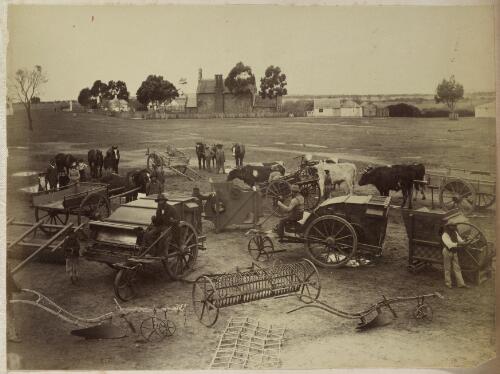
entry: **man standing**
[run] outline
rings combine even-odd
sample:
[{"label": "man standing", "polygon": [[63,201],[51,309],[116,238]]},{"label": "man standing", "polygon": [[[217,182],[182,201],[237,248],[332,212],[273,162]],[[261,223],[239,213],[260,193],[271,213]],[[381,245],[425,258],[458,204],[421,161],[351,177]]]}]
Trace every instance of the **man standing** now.
[{"label": "man standing", "polygon": [[68,176],[71,184],[76,184],[79,182],[80,178],[80,173],[78,169],[77,170],[77,165],[75,161],[74,163],[72,163],[68,173]]},{"label": "man standing", "polygon": [[304,207],[304,198],[300,192],[300,189],[298,185],[294,184],[291,188],[292,198],[290,203],[288,206],[284,205],[281,201],[278,201],[278,205],[280,209],[284,211],[289,213],[285,218],[281,219],[278,225],[276,230],[279,236],[280,240],[282,240],[284,235],[285,227],[286,222],[296,222],[300,221],[303,217]]},{"label": "man standing", "polygon": [[445,283],[448,288],[452,288],[452,284],[451,275],[454,274],[456,281],[457,287],[462,288],[468,288],[463,279],[459,262],[457,253],[464,241],[457,231],[457,225],[454,223],[449,223],[445,225],[443,235],[442,233],[443,251],[442,249]]}]

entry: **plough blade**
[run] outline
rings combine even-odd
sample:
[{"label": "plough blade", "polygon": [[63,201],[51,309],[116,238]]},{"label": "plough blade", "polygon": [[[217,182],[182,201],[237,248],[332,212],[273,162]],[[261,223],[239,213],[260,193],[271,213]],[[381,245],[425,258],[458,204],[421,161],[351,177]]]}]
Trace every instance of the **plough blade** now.
[{"label": "plough blade", "polygon": [[367,320],[366,316],[362,318],[356,327],[357,330],[361,331],[365,331],[373,328],[385,326],[393,322],[394,316],[384,310],[378,309],[376,312],[376,316],[368,321]]},{"label": "plough blade", "polygon": [[111,324],[102,324],[100,325],[94,326],[86,328],[74,330],[71,331],[71,335],[73,335],[85,338],[86,340],[95,339],[116,339],[123,338],[127,336],[120,328]]}]

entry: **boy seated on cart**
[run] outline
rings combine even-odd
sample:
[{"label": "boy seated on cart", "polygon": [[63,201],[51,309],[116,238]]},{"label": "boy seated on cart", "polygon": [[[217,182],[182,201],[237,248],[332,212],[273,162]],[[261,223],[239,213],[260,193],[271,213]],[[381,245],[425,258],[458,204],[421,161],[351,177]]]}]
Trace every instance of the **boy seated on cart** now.
[{"label": "boy seated on cart", "polygon": [[285,218],[281,219],[276,228],[277,233],[280,241],[284,238],[285,226],[288,222],[296,222],[300,221],[303,217],[304,209],[304,198],[301,193],[298,185],[294,184],[291,188],[292,198],[289,205],[287,206],[280,201],[278,201],[278,205],[281,210],[289,213]]},{"label": "boy seated on cart", "polygon": [[[168,204],[168,199],[165,193],[161,193],[155,200],[158,204],[155,216],[152,217],[152,222],[143,235],[143,242],[146,247],[149,247],[166,229],[171,228],[171,232],[164,237],[161,242],[166,243],[172,242],[178,246],[179,240],[178,223],[179,225],[180,218],[175,208]],[[163,245],[157,245],[155,251],[150,255],[159,255],[164,254],[165,246]]]}]

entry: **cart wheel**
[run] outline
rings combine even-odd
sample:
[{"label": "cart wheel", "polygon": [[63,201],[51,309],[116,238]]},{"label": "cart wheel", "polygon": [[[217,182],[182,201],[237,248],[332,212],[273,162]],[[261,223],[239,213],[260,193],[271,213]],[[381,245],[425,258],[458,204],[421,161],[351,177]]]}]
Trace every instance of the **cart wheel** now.
[{"label": "cart wheel", "polygon": [[484,235],[478,227],[472,224],[464,222],[465,223],[457,223],[457,231],[465,242],[462,249],[458,251],[458,258],[463,270],[466,269],[471,269],[471,265],[475,269],[480,269],[487,265],[490,258],[488,247],[488,243]]},{"label": "cart wheel", "polygon": [[301,193],[304,197],[304,206],[305,210],[312,210],[318,206],[321,200],[321,192],[318,180],[313,182],[308,183],[301,186]]},{"label": "cart wheel", "polygon": [[[69,212],[65,212],[50,210],[44,210],[37,207],[35,210],[35,218],[37,222],[41,220],[46,224],[59,225],[66,225],[68,221],[69,217]],[[40,230],[49,236],[53,236],[56,232],[60,230],[59,228],[51,228],[39,226]]]},{"label": "cart wheel", "polygon": [[273,256],[274,250],[274,246],[272,241],[269,237],[260,235],[256,235],[251,237],[248,243],[248,249],[249,253],[253,259],[260,262],[264,262],[270,260]]},{"label": "cart wheel", "polygon": [[468,182],[458,179],[450,179],[441,187],[439,197],[441,208],[447,211],[454,209],[459,209],[465,214],[471,213],[474,209],[476,198],[475,190]]},{"label": "cart wheel", "polygon": [[141,334],[146,341],[153,342],[161,342],[164,338],[168,336],[172,336],[176,330],[176,326],[172,321],[168,320],[163,320],[154,316],[142,321],[140,328]]},{"label": "cart wheel", "polygon": [[163,164],[162,159],[161,157],[154,153],[149,155],[148,154],[147,163],[147,169],[157,172],[159,171],[163,174]]},{"label": "cart wheel", "polygon": [[193,303],[193,309],[199,320],[204,326],[211,327],[216,323],[219,313],[219,309],[217,306],[220,298],[218,291],[211,280],[206,276],[199,276],[193,285],[192,295]]},{"label": "cart wheel", "polygon": [[85,219],[89,220],[94,219],[101,219],[109,217],[111,211],[109,201],[106,196],[100,193],[91,193],[84,198],[80,205],[78,213],[78,224],[83,223]]},{"label": "cart wheel", "polygon": [[272,209],[273,210],[277,210],[276,215],[281,217],[287,214],[282,212],[278,209],[278,205],[277,203],[280,196],[285,199],[288,199],[291,195],[291,184],[285,180],[279,179],[280,180],[275,180],[271,182],[267,188],[265,193],[265,197]]},{"label": "cart wheel", "polygon": [[320,280],[318,271],[312,262],[306,259],[303,259],[301,264],[304,270],[300,281],[302,285],[299,292],[298,298],[306,304],[310,304],[315,300],[317,300],[320,294],[321,288]]},{"label": "cart wheel", "polygon": [[426,304],[420,304],[414,309],[413,314],[414,318],[418,320],[423,320],[427,322],[431,322],[433,318],[433,311],[430,305]]},{"label": "cart wheel", "polygon": [[117,273],[115,277],[114,284],[114,291],[116,296],[121,300],[126,302],[134,298],[136,293],[134,288],[134,284],[136,279],[137,274],[137,270],[133,269],[129,269],[121,268]]},{"label": "cart wheel", "polygon": [[358,241],[356,233],[352,225],[347,221],[340,217],[332,215],[326,215],[315,219],[307,228],[304,235],[308,252],[311,259],[314,263],[320,266],[334,268],[339,267],[344,265],[356,254]]},{"label": "cart wheel", "polygon": [[183,278],[186,274],[192,270],[197,259],[198,251],[198,236],[194,227],[188,222],[181,221],[179,224],[178,231],[179,244],[174,243],[174,235],[169,243],[164,243],[168,252],[166,261],[164,261],[164,266],[169,276],[175,280]]},{"label": "cart wheel", "polygon": [[495,195],[486,193],[478,192],[476,194],[475,207],[479,209],[485,209],[491,206],[495,203],[496,197],[495,199]]}]

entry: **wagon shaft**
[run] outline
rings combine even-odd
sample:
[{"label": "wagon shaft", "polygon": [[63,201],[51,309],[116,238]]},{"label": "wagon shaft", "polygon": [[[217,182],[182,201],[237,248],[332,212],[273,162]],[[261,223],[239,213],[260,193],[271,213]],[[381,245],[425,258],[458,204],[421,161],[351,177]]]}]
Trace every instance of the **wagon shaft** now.
[{"label": "wagon shaft", "polygon": [[194,308],[201,322],[208,326],[213,325],[217,320],[219,308],[231,306],[277,296],[297,293],[300,298],[303,294],[316,300],[320,292],[320,284],[319,275],[313,263],[305,259],[300,262],[274,266],[266,269],[262,268],[252,269],[242,272],[200,276],[193,285],[193,302]]}]

